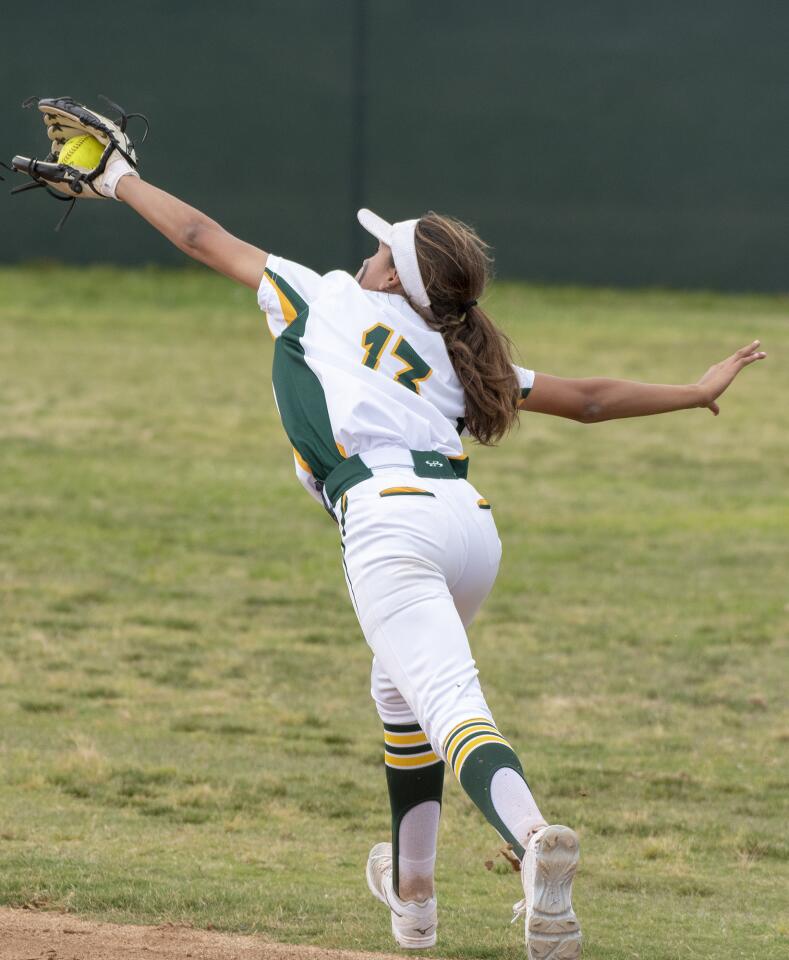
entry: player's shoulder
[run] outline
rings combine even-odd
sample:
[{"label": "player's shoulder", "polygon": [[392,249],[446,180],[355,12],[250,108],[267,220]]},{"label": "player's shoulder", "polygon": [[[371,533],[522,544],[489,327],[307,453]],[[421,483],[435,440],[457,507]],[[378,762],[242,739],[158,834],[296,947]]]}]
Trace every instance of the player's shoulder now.
[{"label": "player's shoulder", "polygon": [[361,291],[361,288],[355,278],[349,273],[341,269],[333,269],[322,275],[322,280],[324,287],[330,288],[345,289],[356,291]]},{"label": "player's shoulder", "polygon": [[371,290],[364,289],[350,273],[337,269],[322,275],[321,296],[329,300],[342,300],[344,306],[351,309],[361,317],[371,317],[376,316],[388,323],[398,320],[402,321],[402,307],[397,303],[406,304],[402,297]]}]

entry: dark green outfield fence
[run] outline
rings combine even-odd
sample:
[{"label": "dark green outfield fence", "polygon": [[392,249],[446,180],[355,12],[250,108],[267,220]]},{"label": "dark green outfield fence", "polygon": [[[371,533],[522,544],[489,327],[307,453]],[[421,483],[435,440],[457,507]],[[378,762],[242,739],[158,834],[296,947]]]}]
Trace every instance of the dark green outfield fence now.
[{"label": "dark green outfield fence", "polygon": [[[431,207],[470,220],[496,248],[499,275],[549,281],[789,290],[789,3],[754,0],[662,0],[658,3],[631,2],[476,0],[190,0],[142,0],[122,5],[85,0],[72,9],[47,1],[34,4],[4,3],[0,23],[0,94],[3,106],[1,155],[43,151],[43,128],[35,113],[18,108],[25,96],[68,94],[92,103],[99,92],[151,117],[151,136],[141,152],[143,175],[199,206],[246,239],[322,269],[354,266],[363,247],[352,213],[360,201],[389,218],[407,218]],[[51,231],[63,207],[36,193],[11,199],[0,192],[0,262],[50,258],[74,261],[181,263],[181,256],[119,204],[83,204],[60,235]]]}]

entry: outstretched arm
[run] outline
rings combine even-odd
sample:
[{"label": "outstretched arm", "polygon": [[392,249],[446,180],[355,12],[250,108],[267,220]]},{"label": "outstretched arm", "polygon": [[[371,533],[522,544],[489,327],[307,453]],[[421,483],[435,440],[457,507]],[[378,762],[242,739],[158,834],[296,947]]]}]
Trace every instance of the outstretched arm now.
[{"label": "outstretched arm", "polygon": [[268,253],[235,237],[206,215],[170,194],[134,176],[122,176],[116,188],[116,196],[134,209],[156,229],[186,254],[234,280],[254,289],[258,288],[266,266]]},{"label": "outstretched arm", "polygon": [[745,366],[766,357],[766,353],[759,351],[760,341],[756,340],[719,363],[712,366],[697,383],[688,385],[651,384],[633,381],[599,378],[569,379],[537,373],[530,394],[518,405],[524,410],[555,415],[587,423],[642,416],[706,406],[716,416],[719,412],[717,399]]}]

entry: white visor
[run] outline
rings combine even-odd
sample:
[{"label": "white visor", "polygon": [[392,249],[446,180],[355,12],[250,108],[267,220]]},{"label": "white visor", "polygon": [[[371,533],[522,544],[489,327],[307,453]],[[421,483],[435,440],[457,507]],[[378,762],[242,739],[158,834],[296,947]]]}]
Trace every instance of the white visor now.
[{"label": "white visor", "polygon": [[363,228],[379,240],[391,248],[394,264],[404,291],[417,306],[429,309],[430,303],[419,268],[415,245],[415,231],[417,219],[390,224],[368,209],[360,209],[357,214],[358,219]]}]

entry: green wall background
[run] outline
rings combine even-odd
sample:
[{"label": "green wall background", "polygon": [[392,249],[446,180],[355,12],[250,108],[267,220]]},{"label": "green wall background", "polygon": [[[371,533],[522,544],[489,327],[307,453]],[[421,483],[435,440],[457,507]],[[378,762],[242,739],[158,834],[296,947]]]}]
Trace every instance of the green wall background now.
[{"label": "green wall background", "polygon": [[[659,4],[578,0],[539,2],[447,0],[293,0],[157,2],[142,0],[121,7],[85,0],[73,12],[47,0],[36,5],[3,7],[0,70],[4,122],[0,155],[44,153],[46,143],[38,113],[18,108],[24,96],[67,94],[99,106],[97,92],[149,115],[153,131],[141,152],[143,176],[197,205],[248,240],[321,269],[355,267],[364,241],[353,216],[358,198],[388,218],[403,219],[430,208],[467,218],[495,247],[498,275],[554,282],[786,290],[789,243],[789,4],[775,2],[664,0]],[[39,194],[10,198],[0,192],[0,262],[50,258],[76,262],[179,263],[184,257],[119,204],[81,204],[60,235],[52,230],[64,207]],[[365,59],[354,51],[360,6],[365,9]],[[367,118],[362,146],[354,137],[361,103]],[[362,101],[356,83],[364,75]]]}]

